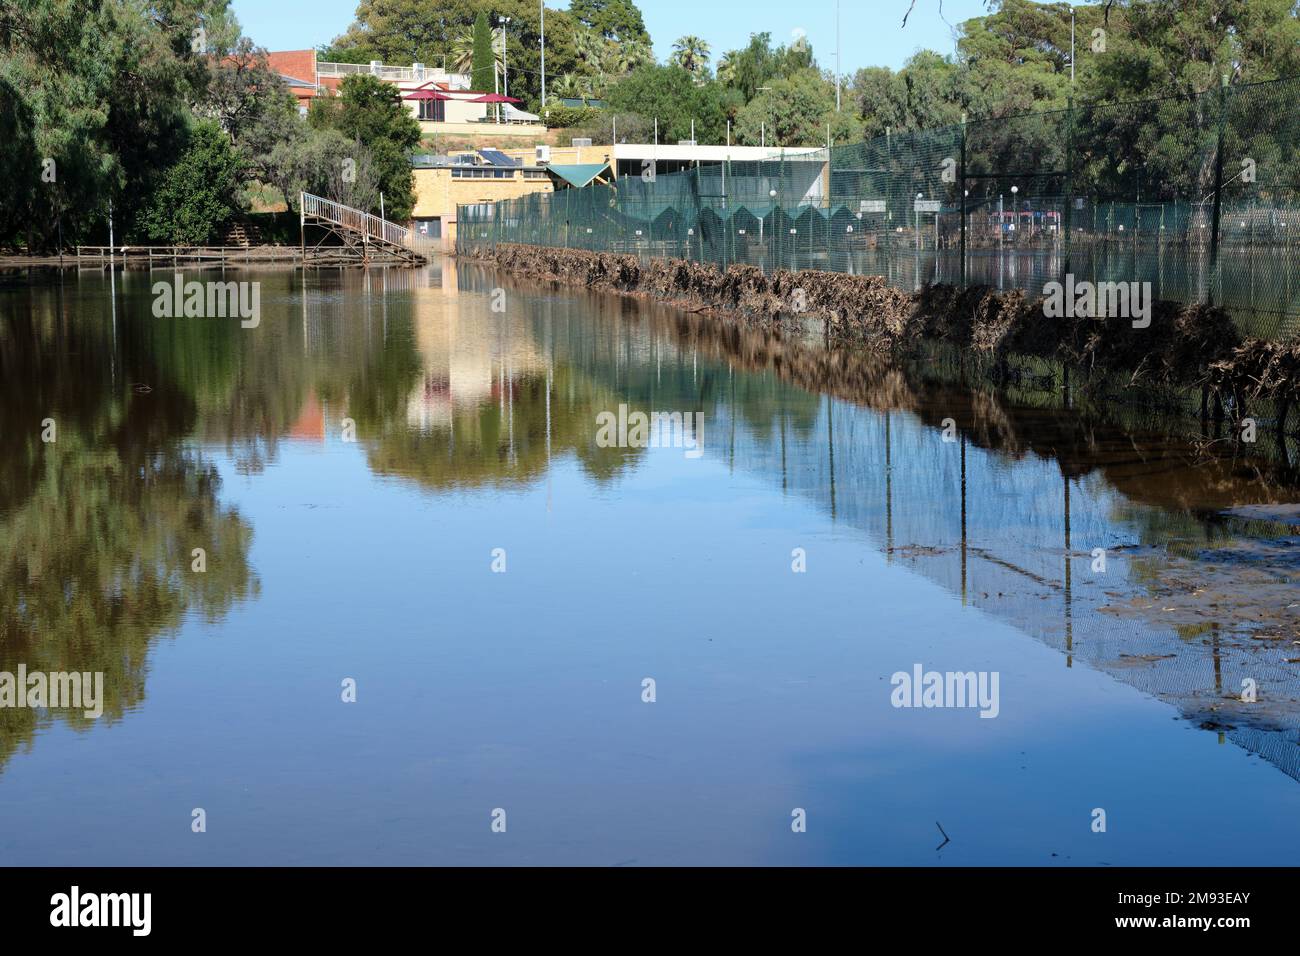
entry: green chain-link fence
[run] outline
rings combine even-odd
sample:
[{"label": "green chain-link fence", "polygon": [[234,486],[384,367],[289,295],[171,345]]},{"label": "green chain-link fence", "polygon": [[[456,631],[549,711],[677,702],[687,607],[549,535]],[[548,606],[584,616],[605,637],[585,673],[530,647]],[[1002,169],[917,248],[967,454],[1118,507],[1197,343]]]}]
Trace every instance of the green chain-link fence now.
[{"label": "green chain-link fence", "polygon": [[810,269],[882,276],[903,289],[939,282],[1041,292],[1049,281],[1149,282],[1154,298],[1224,305],[1248,335],[1282,339],[1300,334],[1300,78],[1226,87],[1200,94],[1111,105],[1072,105],[1065,110],[981,120],[813,151],[775,151],[769,160],[702,164],[679,173],[620,176],[614,183],[458,208],[457,250],[516,243],[694,260],[724,267],[738,262],[768,269]]}]

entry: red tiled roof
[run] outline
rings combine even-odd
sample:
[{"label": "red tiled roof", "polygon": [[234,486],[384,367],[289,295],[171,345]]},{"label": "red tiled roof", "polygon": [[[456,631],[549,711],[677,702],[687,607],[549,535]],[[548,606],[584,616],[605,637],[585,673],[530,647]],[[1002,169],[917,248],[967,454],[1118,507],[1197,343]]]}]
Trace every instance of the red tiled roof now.
[{"label": "red tiled roof", "polygon": [[267,59],[269,67],[275,72],[295,77],[309,78],[314,83],[316,78],[316,51],[312,49],[303,50],[267,52]]}]

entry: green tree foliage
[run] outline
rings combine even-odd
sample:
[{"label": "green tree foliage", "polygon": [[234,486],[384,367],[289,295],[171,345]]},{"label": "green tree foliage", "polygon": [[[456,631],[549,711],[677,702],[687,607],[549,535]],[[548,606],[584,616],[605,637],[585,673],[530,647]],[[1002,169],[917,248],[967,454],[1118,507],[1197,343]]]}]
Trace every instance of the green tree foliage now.
[{"label": "green tree foliage", "polygon": [[367,64],[373,59],[379,58],[372,49],[359,43],[351,45],[336,43],[317,46],[317,56],[318,62],[333,62],[357,64]]},{"label": "green tree foliage", "polygon": [[471,88],[480,91],[492,92],[495,87],[496,60],[493,51],[493,39],[486,11],[480,11],[476,18],[473,29],[471,68]]},{"label": "green tree foliage", "polygon": [[[1070,6],[1065,3],[1038,4],[1024,0],[1004,0],[996,12],[961,24],[957,51],[965,73],[962,91],[946,90],[943,95],[963,102],[974,115],[996,117],[1041,108],[1062,108],[1069,92]],[[1076,10],[1076,32],[1080,48],[1086,49],[1093,24],[1100,25],[1102,14],[1099,7],[1080,6]],[[926,68],[941,69],[938,64],[928,63]],[[952,87],[951,81],[945,79],[943,86]]]},{"label": "green tree foliage", "polygon": [[768,145],[795,146],[826,145],[829,125],[831,138],[837,143],[861,140],[862,124],[852,111],[836,111],[833,85],[813,69],[804,69],[790,76],[776,79],[737,114],[735,130],[737,142],[756,146],[763,140]]},{"label": "green tree foliage", "polygon": [[804,38],[788,46],[772,47],[770,32],[750,34],[750,42],[745,48],[726,52],[719,62],[718,79],[725,87],[739,91],[742,104],[750,102],[769,81],[779,77],[788,77],[799,71],[816,66],[811,47]]},{"label": "green tree foliage", "polygon": [[[380,187],[369,149],[332,128],[317,129],[308,127],[299,138],[279,142],[268,158],[268,182],[277,187],[285,197],[291,209],[298,209],[300,194],[304,192],[326,198],[354,208],[378,211],[380,204]],[[385,194],[385,213],[390,208]]]},{"label": "green tree foliage", "polygon": [[[358,5],[356,21],[328,47],[329,58],[352,63],[377,59],[396,64],[422,63],[452,67],[464,54],[464,35],[472,30],[481,12],[492,30],[497,28],[497,17],[508,16],[506,61],[509,71],[509,91],[535,112],[540,106],[540,11],[536,0],[364,0]],[[545,19],[547,80],[572,72],[583,77],[597,77],[601,71],[601,63],[580,58],[575,51],[575,34],[581,26],[568,10],[547,9]],[[492,73],[474,80],[475,88],[492,91]]]},{"label": "green tree foliage", "polygon": [[166,244],[204,245],[216,240],[239,208],[238,195],[243,173],[243,164],[225,132],[213,121],[196,123],[187,138],[187,144],[176,161],[164,171],[140,212],[137,227],[151,241]]},{"label": "green tree foliage", "polygon": [[18,0],[0,5],[0,124],[8,135],[4,141],[5,202],[0,203],[0,242],[20,241],[35,249],[52,247],[62,229],[65,241],[75,241],[103,228],[111,199],[120,225],[129,224],[139,203],[149,194],[160,171],[169,164],[188,121],[188,106],[206,81],[206,66],[191,42],[195,24],[219,24],[227,19],[226,0],[161,0],[147,4],[133,0],[71,0],[59,3]]},{"label": "green tree foliage", "polygon": [[[266,135],[267,127],[283,129],[284,124],[298,121],[296,101],[281,78],[269,68],[265,50],[254,46],[250,38],[237,36],[215,47],[207,63],[208,79],[192,107],[196,115],[215,119],[237,145],[243,146],[250,138]],[[250,155],[256,155],[258,144],[250,144]]]},{"label": "green tree foliage", "polygon": [[[1300,23],[1293,0],[1124,0],[1075,6],[1075,84],[1070,83],[1071,4],[1060,2],[1038,4],[1024,0],[1002,0],[992,13],[960,23],[956,56],[919,51],[897,72],[882,68],[860,69],[852,84],[867,132],[922,129],[958,122],[963,111],[973,118],[996,118],[1065,107],[1069,95],[1079,102],[1121,102],[1165,96],[1183,97],[1190,104],[1196,94],[1216,87],[1225,72],[1234,84],[1300,74]],[[1201,120],[1189,115],[1194,130]]]},{"label": "green tree foliage", "polygon": [[724,110],[721,89],[716,82],[697,83],[691,73],[676,65],[664,66],[653,65],[640,67],[611,88],[607,96],[607,108],[616,113],[636,114],[647,119],[658,118],[660,141],[671,142],[690,138],[693,119],[697,141],[719,143],[725,136],[726,115]]},{"label": "green tree foliage", "polygon": [[1225,73],[1233,84],[1300,75],[1300,19],[1292,0],[1118,0],[1110,11],[1105,52],[1097,53],[1080,43],[1079,64],[1094,60],[1085,91],[1086,98],[1116,100],[1163,95],[1188,95],[1216,87]]},{"label": "green tree foliage", "polygon": [[690,72],[694,74],[700,74],[706,71],[710,55],[710,45],[697,36],[689,35],[680,38],[674,43],[673,62]]},{"label": "green tree foliage", "polygon": [[[409,218],[414,202],[410,155],[420,141],[420,128],[395,87],[368,74],[354,74],[345,78],[340,87],[340,97],[315,102],[308,120],[315,129],[335,129],[348,139],[363,144],[368,151],[375,180],[384,195],[385,211],[389,219],[399,221]],[[379,211],[376,203],[365,208],[374,212]]]},{"label": "green tree foliage", "polygon": [[570,0],[570,13],[580,24],[609,40],[622,42],[633,41],[649,42],[650,37],[645,27],[641,12],[632,0]]},{"label": "green tree foliage", "polygon": [[548,124],[554,128],[579,129],[595,123],[601,123],[603,128],[609,125],[602,115],[603,111],[589,107],[570,107],[551,105],[548,110]]}]

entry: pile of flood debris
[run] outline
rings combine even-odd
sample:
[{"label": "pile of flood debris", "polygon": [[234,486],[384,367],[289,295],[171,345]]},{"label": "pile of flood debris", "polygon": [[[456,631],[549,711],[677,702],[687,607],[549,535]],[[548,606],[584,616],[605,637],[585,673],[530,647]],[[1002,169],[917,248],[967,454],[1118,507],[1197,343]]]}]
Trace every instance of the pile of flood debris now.
[{"label": "pile of flood debris", "polygon": [[1300,345],[1244,339],[1223,308],[1162,301],[1150,303],[1149,321],[1137,328],[1130,318],[1047,317],[1043,298],[1020,290],[1001,292],[980,285],[962,290],[950,285],[933,285],[913,293],[890,287],[882,277],[810,271],[763,271],[753,266],[737,264],[724,269],[679,259],[641,259],[630,255],[505,244],[480,253],[511,272],[669,302],[694,311],[728,313],[758,327],[779,329],[787,322],[813,318],[824,322],[827,338],[882,352],[910,351],[926,342],[945,342],[1002,365],[1012,356],[1036,357],[1104,373],[1124,372],[1133,384],[1204,388],[1208,393],[1232,395],[1239,410],[1245,397],[1288,400],[1300,394]]}]

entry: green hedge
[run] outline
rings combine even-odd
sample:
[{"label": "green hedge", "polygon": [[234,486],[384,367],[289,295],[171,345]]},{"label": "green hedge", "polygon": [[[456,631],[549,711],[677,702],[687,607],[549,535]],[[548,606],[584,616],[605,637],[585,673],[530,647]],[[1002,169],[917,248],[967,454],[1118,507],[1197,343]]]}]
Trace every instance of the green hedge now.
[{"label": "green hedge", "polygon": [[590,123],[602,112],[594,107],[571,107],[559,105],[547,106],[547,111],[543,118],[548,128],[573,128],[585,126]]}]

